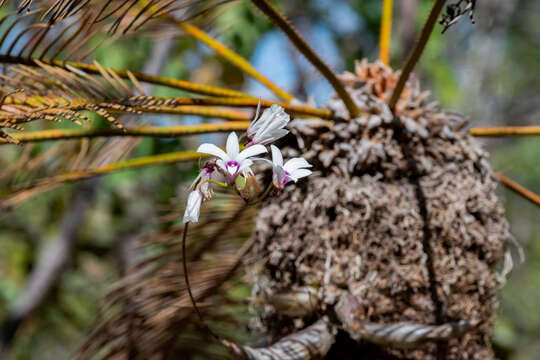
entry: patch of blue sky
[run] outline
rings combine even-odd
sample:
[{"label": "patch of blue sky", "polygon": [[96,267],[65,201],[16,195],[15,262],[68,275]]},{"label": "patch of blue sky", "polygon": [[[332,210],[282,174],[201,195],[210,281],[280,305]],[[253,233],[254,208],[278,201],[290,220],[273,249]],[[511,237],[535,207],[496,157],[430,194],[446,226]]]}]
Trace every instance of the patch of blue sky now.
[{"label": "patch of blue sky", "polygon": [[[263,36],[257,45],[251,60],[252,64],[262,73],[288,92],[294,91],[298,74],[295,62],[303,69],[308,69],[309,74],[317,72],[308,61],[299,53],[291,50],[287,38],[280,31],[274,30]],[[332,33],[327,27],[320,24],[310,28],[310,33],[304,32],[307,41],[312,45],[314,49],[335,72],[343,71],[343,63],[339,55],[339,50]],[[327,101],[333,91],[331,87],[321,75],[317,74],[309,79],[305,85],[308,93],[313,95],[316,103],[320,105]],[[276,99],[274,95],[263,85],[250,78],[247,85],[248,92],[265,98]],[[297,56],[296,62],[290,56]],[[299,30],[304,30],[301,25]]]},{"label": "patch of blue sky", "polygon": [[[262,36],[258,42],[251,60],[252,65],[260,72],[271,80],[283,89],[290,92],[294,90],[298,74],[293,61],[290,57],[291,53],[287,47],[288,40],[284,34],[277,30],[274,30]],[[249,78],[247,82],[247,91],[251,94],[269,99],[277,100],[277,97],[268,89],[256,80]]]},{"label": "patch of blue sky", "polygon": [[365,27],[365,23],[362,17],[358,15],[356,11],[352,9],[348,2],[341,0],[318,0],[313,3],[319,11],[323,11],[327,13],[327,19],[333,31],[334,31],[339,35],[348,35],[360,32]]}]

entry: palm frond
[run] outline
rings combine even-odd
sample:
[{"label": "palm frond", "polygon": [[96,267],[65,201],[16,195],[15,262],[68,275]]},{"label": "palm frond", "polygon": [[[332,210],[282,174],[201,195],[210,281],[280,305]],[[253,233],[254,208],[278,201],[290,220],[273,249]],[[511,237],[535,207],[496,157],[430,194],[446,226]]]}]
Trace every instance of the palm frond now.
[{"label": "palm frond", "polygon": [[[132,358],[147,358],[157,354],[197,354],[203,358],[224,358],[224,349],[216,349],[211,346],[194,347],[192,341],[203,341],[206,337],[203,330],[197,327],[192,318],[193,312],[184,281],[181,261],[180,238],[182,227],[173,226],[166,230],[141,237],[138,241],[137,249],[141,256],[139,261],[127,270],[126,275],[118,281],[105,300],[101,318],[95,324],[87,341],[80,348],[76,358],[85,359],[98,359],[109,358],[113,355],[125,355],[132,354]],[[228,330],[226,324],[238,328],[238,323],[231,317],[230,312],[213,305],[230,303],[225,294],[220,293],[219,288],[226,283],[231,287],[239,281],[230,279],[250,247],[251,242],[244,243],[240,250],[235,250],[250,235],[253,211],[242,203],[228,196],[218,195],[211,208],[206,207],[201,223],[193,228],[188,237],[189,271],[197,274],[191,284],[196,300],[200,302],[207,319],[211,322],[219,320],[221,333]],[[168,217],[179,218],[182,210],[174,206]]]},{"label": "palm frond", "polygon": [[[212,96],[247,97],[249,96],[238,91],[191,83],[187,81],[163,77],[117,69],[109,69],[105,72],[97,65],[80,62],[84,59],[102,43],[102,41],[85,53],[81,51],[102,28],[93,22],[91,14],[82,15],[77,19],[67,19],[61,22],[52,24],[44,23],[39,21],[39,15],[42,11],[33,11],[20,16],[15,13],[10,13],[0,18],[0,27],[5,27],[0,35],[0,63],[3,64],[4,74],[9,77],[9,65],[35,67],[40,67],[39,62],[47,65],[65,68],[69,65],[73,68],[91,74],[110,76],[116,78],[141,81],[179,89],[194,93]],[[116,37],[104,37],[112,41]]]},{"label": "palm frond", "polygon": [[[122,126],[110,112],[117,111],[138,113],[133,107],[121,103],[118,99],[133,98],[135,93],[122,79],[112,77],[106,69],[100,67],[101,77],[91,76],[81,71],[71,67],[63,68],[46,64],[36,60],[37,68],[22,65],[10,67],[7,75],[0,75],[0,91],[5,94],[9,94],[1,105],[0,110],[1,127],[15,127],[19,129],[18,124],[39,120],[60,121],[65,119],[80,124],[88,119],[84,111],[94,112],[102,116],[117,127],[122,128]],[[3,135],[8,141],[17,142],[17,140],[7,135]]]},{"label": "palm frond", "polygon": [[[5,49],[1,54],[4,59],[10,59],[14,60],[23,58],[27,59],[34,58],[42,60],[46,59],[53,61],[62,54],[65,59],[75,55],[85,46],[100,29],[96,24],[92,23],[91,14],[83,14],[77,19],[72,19],[64,21],[60,23],[49,23],[41,21],[40,16],[43,12],[42,10],[36,10],[19,15],[13,12],[5,15],[0,19],[0,25],[6,24],[0,39],[0,48]],[[63,54],[67,49],[69,54]]]},{"label": "palm frond", "polygon": [[[20,143],[36,142],[57,140],[102,137],[139,137],[143,136],[147,137],[168,138],[188,135],[237,131],[246,131],[250,123],[246,121],[229,121],[231,122],[214,123],[195,125],[183,125],[163,127],[148,126],[132,127],[120,129],[116,128],[76,129],[52,129],[36,131],[28,131],[21,133],[13,133],[9,135]],[[0,139],[0,145],[8,143],[8,140]],[[16,124],[7,124],[11,126]],[[249,115],[245,114],[248,119]]]},{"label": "palm frond", "polygon": [[[15,206],[24,201],[34,196],[55,188],[65,183],[74,182],[123,170],[132,169],[161,164],[169,164],[190,161],[194,161],[201,157],[201,154],[193,151],[177,152],[137,158],[121,161],[116,161],[127,154],[133,147],[136,139],[122,146],[125,149],[110,149],[97,147],[99,150],[96,155],[87,157],[94,160],[90,162],[87,160],[85,165],[73,171],[65,172],[31,181],[29,185],[0,197],[0,208],[7,208]],[[100,163],[99,158],[108,158],[107,164],[102,165],[95,165]]]},{"label": "palm frond", "polygon": [[[180,17],[183,21],[206,15],[221,5],[234,1],[232,0],[152,0],[148,1],[142,0],[56,0],[38,4],[45,8],[40,13],[40,21],[52,25],[69,18],[91,16],[90,26],[97,24],[103,27],[104,22],[106,31],[111,34],[134,32],[152,20],[159,19],[161,15],[173,13]],[[31,10],[34,4],[34,0],[20,0],[17,5],[17,9],[15,13],[23,16]],[[5,5],[6,1],[1,1],[0,6]]]}]

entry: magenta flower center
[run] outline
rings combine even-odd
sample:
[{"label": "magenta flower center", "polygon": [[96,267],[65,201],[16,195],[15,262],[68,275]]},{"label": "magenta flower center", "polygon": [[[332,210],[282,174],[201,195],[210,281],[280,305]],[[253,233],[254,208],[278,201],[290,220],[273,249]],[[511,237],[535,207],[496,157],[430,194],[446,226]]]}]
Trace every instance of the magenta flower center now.
[{"label": "magenta flower center", "polygon": [[291,182],[290,175],[291,175],[288,171],[284,171],[285,175],[282,180],[281,183],[283,185],[287,184],[290,180]]},{"label": "magenta flower center", "polygon": [[[228,161],[226,164],[227,168],[229,169],[233,168],[233,171],[237,171],[234,169],[236,169],[239,167],[239,163],[236,161]],[[232,170],[228,170],[230,171]]]}]

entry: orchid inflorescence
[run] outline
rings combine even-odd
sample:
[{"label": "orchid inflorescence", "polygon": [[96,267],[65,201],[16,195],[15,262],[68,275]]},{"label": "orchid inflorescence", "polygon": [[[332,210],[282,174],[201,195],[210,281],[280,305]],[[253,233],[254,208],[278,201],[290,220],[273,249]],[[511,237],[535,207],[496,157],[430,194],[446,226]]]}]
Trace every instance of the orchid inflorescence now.
[{"label": "orchid inflorescence", "polygon": [[[240,138],[232,131],[227,138],[225,151],[213,144],[206,143],[199,146],[197,152],[214,156],[216,158],[206,162],[191,187],[192,190],[188,197],[183,223],[198,222],[202,202],[211,198],[212,194],[210,184],[216,184],[225,187],[231,187],[247,202],[246,196],[243,192],[248,182],[254,179],[252,166],[256,160],[266,161],[271,164],[273,173],[272,182],[262,194],[261,199],[268,195],[272,188],[275,193],[283,189],[288,182],[294,182],[311,174],[310,165],[304,158],[293,158],[284,163],[283,157],[280,150],[274,145],[270,145],[272,157],[272,161],[264,158],[257,158],[258,155],[268,153],[266,146],[288,134],[284,128],[291,119],[281,106],[273,104],[259,116],[260,103],[255,116],[246,132]],[[221,174],[225,178],[225,183],[211,179],[217,173]]]}]

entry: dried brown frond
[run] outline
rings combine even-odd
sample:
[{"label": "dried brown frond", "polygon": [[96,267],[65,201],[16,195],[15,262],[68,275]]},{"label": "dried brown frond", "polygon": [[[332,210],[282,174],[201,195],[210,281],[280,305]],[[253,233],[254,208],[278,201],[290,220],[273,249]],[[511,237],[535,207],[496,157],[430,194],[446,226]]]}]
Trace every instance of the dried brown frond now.
[{"label": "dried brown frond", "polygon": [[114,163],[128,156],[140,140],[136,138],[121,138],[105,139],[101,138],[90,142],[86,139],[79,141],[57,142],[41,151],[26,152],[26,148],[32,149],[31,145],[15,149],[13,156],[2,157],[0,165],[3,169],[0,179],[0,192],[2,196],[0,200],[0,207],[14,207],[41,193],[51,190],[61,185],[65,182],[58,178],[59,174],[72,173],[85,173],[97,167]]},{"label": "dried brown frond", "polygon": [[[95,323],[89,338],[80,348],[76,358],[83,359],[101,359],[131,355],[135,359],[148,359],[154,356],[194,354],[206,359],[223,358],[225,354],[224,348],[208,346],[210,339],[204,329],[197,324],[184,282],[180,242],[183,226],[173,225],[166,230],[150,234],[139,239],[137,248],[140,258],[116,284],[106,298],[101,319]],[[239,246],[249,237],[252,228],[253,210],[246,207],[244,203],[230,196],[217,195],[212,201],[203,207],[201,222],[191,228],[187,238],[189,269],[193,293],[209,324],[220,323],[218,333],[222,334],[230,326],[238,328],[238,322],[230,315],[231,304],[226,292],[219,292],[221,285],[236,286],[239,280],[230,280],[250,245],[246,244],[238,251]],[[165,218],[181,218],[183,210],[174,205]],[[207,346],[193,346],[197,341]]]},{"label": "dried brown frond", "polygon": [[[110,34],[125,34],[139,29],[152,20],[158,19],[165,14],[173,14],[180,20],[184,21],[207,15],[222,4],[228,3],[234,0],[56,0],[39,3],[45,8],[40,13],[40,21],[52,25],[69,18],[91,18],[89,26],[98,25]],[[20,0],[17,9],[17,14],[25,14],[32,8],[33,0]],[[4,5],[3,1],[0,6]]]},{"label": "dried brown frond", "polygon": [[19,64],[27,63],[33,59],[47,59],[51,61],[62,55],[64,59],[75,57],[100,28],[92,22],[92,14],[81,14],[77,19],[70,19],[56,23],[47,23],[42,21],[40,17],[43,13],[40,9],[22,14],[9,13],[0,18],[0,24],[8,24],[1,35],[0,44],[6,49],[0,56],[0,62]]},{"label": "dried brown frond", "polygon": [[135,107],[144,107],[147,103],[155,107],[156,102],[151,97],[137,96],[121,78],[115,76],[97,64],[102,76],[90,75],[69,65],[64,68],[46,64],[36,59],[37,68],[24,65],[10,67],[8,75],[0,75],[0,89],[5,95],[0,107],[0,128],[14,127],[20,128],[16,125],[38,120],[58,121],[67,120],[79,124],[88,120],[87,111],[94,112],[102,116],[117,127],[123,127],[112,113],[141,113]]}]

